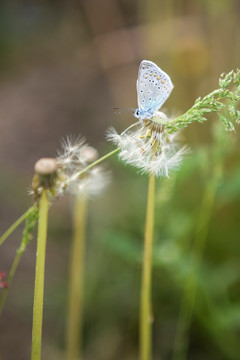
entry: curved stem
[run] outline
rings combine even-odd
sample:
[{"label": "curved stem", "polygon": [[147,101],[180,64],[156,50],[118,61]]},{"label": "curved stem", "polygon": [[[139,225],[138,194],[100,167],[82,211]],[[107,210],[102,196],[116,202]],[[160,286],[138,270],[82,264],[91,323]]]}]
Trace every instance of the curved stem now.
[{"label": "curved stem", "polygon": [[144,255],[143,266],[141,292],[140,315],[140,360],[150,360],[152,356],[152,324],[151,301],[151,290],[152,268],[152,260],[153,238],[154,218],[155,186],[155,174],[150,174],[149,180],[148,197],[147,206],[146,221],[145,236]]},{"label": "curved stem", "polygon": [[4,242],[12,233],[28,216],[33,210],[35,207],[35,205],[34,205],[31,207],[21,216],[10,226],[0,238],[0,247]]},{"label": "curved stem", "polygon": [[9,287],[10,287],[14,276],[19,263],[22,255],[25,250],[26,249],[21,247],[23,246],[21,244],[18,250],[17,249],[16,255],[12,264],[9,274],[7,278],[7,284],[8,288],[5,288],[0,299],[0,315],[1,315],[3,310],[8,293]]},{"label": "curved stem", "polygon": [[[92,163],[81,171],[77,172],[73,177],[71,177],[69,181],[72,181],[76,179],[81,175],[92,168],[100,163],[109,157],[113,155],[119,151],[120,151],[120,148],[116,148],[116,149],[110,152],[98,159],[94,162]],[[68,183],[67,181],[66,183]]]},{"label": "curved stem", "polygon": [[85,194],[80,197],[76,195],[73,217],[73,229],[74,229],[70,263],[70,278],[69,301],[67,335],[67,360],[72,360],[81,359],[81,339],[83,316],[83,295],[84,273],[85,238],[87,205],[87,200]]},{"label": "curved stem", "polygon": [[31,239],[31,235],[36,223],[38,216],[38,210],[36,206],[31,207],[28,211],[28,215],[25,221],[25,227],[23,233],[21,242],[19,247],[16,252],[16,254],[9,273],[7,279],[7,283],[8,287],[3,290],[0,299],[0,315],[2,313],[8,293],[10,287],[15,274],[17,268],[23,253],[24,253],[28,244]]},{"label": "curved stem", "polygon": [[33,315],[32,338],[32,345],[31,360],[40,360],[41,358],[42,329],[43,307],[44,287],[45,261],[46,247],[47,233],[48,211],[48,202],[47,193],[44,189],[40,197],[39,206],[38,236],[37,247],[36,260],[35,283],[34,298]]}]

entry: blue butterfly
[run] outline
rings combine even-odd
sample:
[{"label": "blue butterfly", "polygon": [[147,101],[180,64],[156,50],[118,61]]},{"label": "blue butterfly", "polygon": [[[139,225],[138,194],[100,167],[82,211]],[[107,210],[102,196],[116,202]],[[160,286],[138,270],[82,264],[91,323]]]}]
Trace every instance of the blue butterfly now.
[{"label": "blue butterfly", "polygon": [[168,98],[174,86],[169,76],[154,63],[150,61],[143,60],[139,67],[138,77],[136,87],[137,87],[137,91],[138,109],[135,109],[134,116],[140,120],[149,119],[155,114]]}]

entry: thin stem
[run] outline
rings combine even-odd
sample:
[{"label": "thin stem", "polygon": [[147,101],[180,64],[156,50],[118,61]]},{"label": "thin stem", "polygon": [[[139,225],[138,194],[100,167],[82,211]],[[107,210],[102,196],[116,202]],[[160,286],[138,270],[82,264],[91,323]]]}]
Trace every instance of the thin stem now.
[{"label": "thin stem", "polygon": [[86,222],[87,204],[87,199],[84,193],[81,197],[76,196],[73,216],[73,229],[74,229],[70,263],[70,278],[69,301],[67,332],[67,360],[72,360],[81,359],[81,340],[83,316],[83,294],[84,272],[85,239]]},{"label": "thin stem", "polygon": [[32,235],[32,232],[35,226],[38,216],[38,207],[34,206],[28,210],[28,215],[26,219],[25,220],[25,225],[23,233],[21,242],[19,248],[17,249],[15,257],[9,273],[7,280],[8,287],[3,290],[0,299],[0,315],[2,313],[8,293],[10,287],[17,268],[22,255],[25,251],[28,244],[31,239]]},{"label": "thin stem", "polygon": [[0,238],[0,247],[4,242],[12,233],[28,216],[33,210],[35,207],[35,205],[34,205],[31,207],[21,216],[10,226]]},{"label": "thin stem", "polygon": [[42,329],[43,307],[44,287],[45,260],[46,247],[47,233],[48,211],[48,202],[47,193],[44,189],[40,197],[39,206],[38,234],[37,248],[36,259],[35,284],[34,297],[33,316],[32,337],[32,347],[31,360],[40,360],[41,358]]},{"label": "thin stem", "polygon": [[73,181],[86,172],[92,168],[108,158],[109,157],[113,155],[119,151],[120,151],[120,147],[119,147],[110,152],[98,159],[94,162],[90,164],[90,165],[86,167],[81,171],[78,172],[73,176],[69,179],[69,182]]},{"label": "thin stem", "polygon": [[152,267],[152,258],[153,238],[154,218],[155,186],[155,174],[150,174],[149,180],[148,197],[147,206],[146,221],[145,236],[144,255],[143,266],[141,292],[140,315],[140,360],[150,360],[152,356],[152,324],[151,301],[151,289]]},{"label": "thin stem", "polygon": [[218,176],[208,183],[204,193],[201,207],[195,234],[191,256],[192,264],[194,264],[194,268],[190,275],[187,277],[181,303],[180,312],[176,330],[175,340],[173,352],[173,360],[182,360],[186,359],[189,339],[188,340],[188,335],[192,320],[197,292],[198,284],[198,278],[203,257],[210,222],[212,210],[216,193],[218,177]]},{"label": "thin stem", "polygon": [[[9,273],[7,280],[8,287],[10,287],[18,265],[22,255],[25,249],[23,250],[21,250],[21,245],[19,249],[18,249]],[[1,315],[3,310],[8,293],[8,288],[5,288],[0,299],[0,315]]]},{"label": "thin stem", "polygon": [[8,293],[8,289],[10,287],[14,276],[19,263],[22,255],[25,250],[25,248],[21,248],[21,245],[20,247],[17,251],[12,265],[8,276],[7,281],[8,288],[6,288],[3,291],[2,295],[0,299],[0,315],[1,315],[3,310]]}]

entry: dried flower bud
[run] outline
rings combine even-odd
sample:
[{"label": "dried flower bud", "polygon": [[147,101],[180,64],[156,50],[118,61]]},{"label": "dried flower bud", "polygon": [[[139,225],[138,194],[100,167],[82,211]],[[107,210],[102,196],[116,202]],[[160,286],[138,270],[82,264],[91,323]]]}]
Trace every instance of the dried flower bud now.
[{"label": "dried flower bud", "polygon": [[8,288],[8,284],[3,280],[6,278],[6,274],[4,272],[0,272],[0,289],[3,288]]},{"label": "dried flower bud", "polygon": [[41,159],[37,161],[34,167],[35,171],[38,175],[41,175],[46,176],[51,174],[56,173],[57,169],[57,163],[56,159],[52,158],[41,158]]},{"label": "dried flower bud", "polygon": [[6,278],[6,274],[4,272],[0,272],[0,281],[1,281]]},{"label": "dried flower bud", "polygon": [[0,282],[0,288],[8,288],[8,284],[5,282]]},{"label": "dried flower bud", "polygon": [[90,146],[86,146],[81,150],[80,154],[84,162],[90,163],[97,160],[98,156],[98,151],[94,148]]},{"label": "dried flower bud", "polygon": [[58,166],[56,159],[52,158],[43,158],[39,160],[36,163],[34,167],[35,171],[35,175],[33,179],[32,185],[33,193],[34,193],[36,198],[41,194],[43,188],[44,189],[50,189],[53,194],[54,194],[56,189],[55,188],[57,176]]}]

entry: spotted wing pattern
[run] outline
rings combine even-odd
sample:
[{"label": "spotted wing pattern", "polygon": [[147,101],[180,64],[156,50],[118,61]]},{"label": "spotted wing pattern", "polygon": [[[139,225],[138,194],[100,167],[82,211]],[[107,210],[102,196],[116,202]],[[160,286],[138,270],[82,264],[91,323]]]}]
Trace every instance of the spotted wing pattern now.
[{"label": "spotted wing pattern", "polygon": [[138,75],[137,84],[137,88],[138,106],[139,110],[142,115],[146,114],[146,118],[152,116],[163,104],[169,96],[174,86],[169,76],[154,63],[150,61],[143,60],[140,65]]}]

